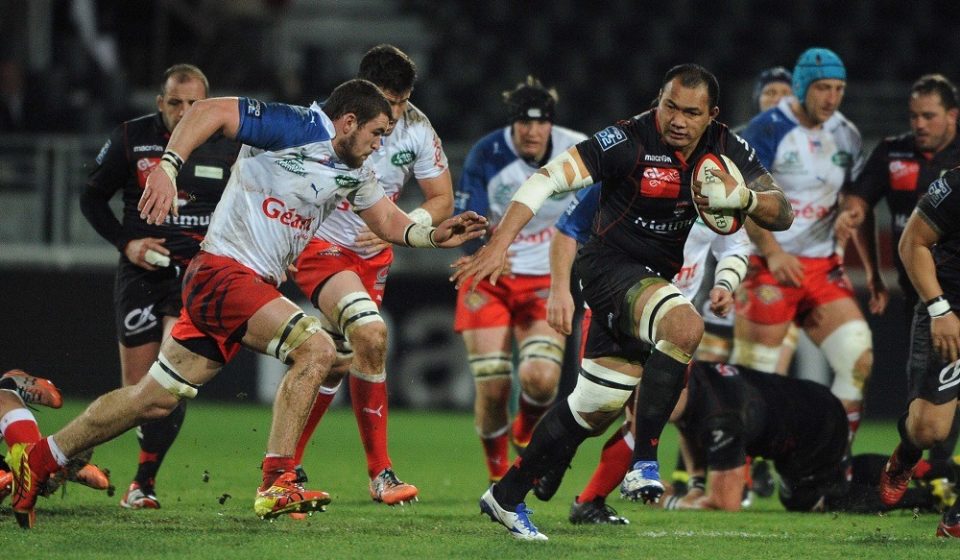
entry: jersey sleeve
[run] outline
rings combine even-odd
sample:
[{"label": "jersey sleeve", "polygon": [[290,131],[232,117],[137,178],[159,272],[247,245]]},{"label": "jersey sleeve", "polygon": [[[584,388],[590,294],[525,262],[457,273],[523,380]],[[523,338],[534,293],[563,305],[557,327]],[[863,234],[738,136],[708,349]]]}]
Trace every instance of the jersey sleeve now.
[{"label": "jersey sleeve", "polygon": [[237,141],[269,151],[277,151],[301,145],[329,140],[331,136],[319,115],[305,107],[276,103],[267,103],[244,97],[238,99],[239,106],[240,124],[237,134]]},{"label": "jersey sleeve", "polygon": [[574,198],[556,223],[557,230],[574,239],[581,244],[585,243],[589,237],[591,226],[599,204],[601,184],[595,184],[577,191]]},{"label": "jersey sleeve", "polygon": [[89,175],[80,199],[80,208],[85,217],[98,234],[122,251],[130,239],[123,231],[122,225],[109,206],[109,201],[118,190],[122,189],[129,178],[131,170],[125,151],[125,124],[115,129],[96,157],[96,165]]},{"label": "jersey sleeve", "polygon": [[[765,112],[750,121],[744,129],[737,136],[746,142],[747,146],[753,150],[759,163],[768,169],[773,165],[779,137],[773,123],[767,117]],[[740,166],[739,162],[733,160]]]},{"label": "jersey sleeve", "polygon": [[579,143],[575,146],[587,170],[594,181],[599,183],[605,181],[624,177],[632,171],[636,164],[638,152],[638,147],[636,142],[630,135],[624,124],[610,125],[591,137]]},{"label": "jersey sleeve", "polygon": [[481,144],[477,144],[469,152],[465,162],[455,195],[455,213],[460,213],[471,210],[482,216],[489,216],[489,201],[487,193],[487,179],[484,172],[483,165],[484,158]]},{"label": "jersey sleeve", "polygon": [[880,142],[867,159],[862,171],[856,180],[849,185],[843,192],[863,198],[871,207],[876,205],[887,193],[889,182],[889,175],[887,159],[887,149],[886,142]]},{"label": "jersey sleeve", "polygon": [[752,251],[752,245],[744,227],[732,234],[728,235],[716,235],[711,242],[711,253],[718,262],[726,257],[735,256],[740,256],[747,260]]},{"label": "jersey sleeve", "polygon": [[960,213],[960,168],[954,168],[944,176],[932,182],[927,191],[918,202],[917,208],[936,228],[941,236],[960,231],[960,222],[957,218]]},{"label": "jersey sleeve", "polygon": [[708,419],[699,437],[700,442],[706,454],[707,467],[711,470],[727,470],[739,467],[745,464],[746,453],[742,423],[736,416],[729,414],[715,416]]},{"label": "jersey sleeve", "polygon": [[757,152],[746,139],[727,129],[724,129],[723,133],[726,137],[723,143],[725,153],[738,167],[747,185],[763,175],[768,173],[767,169],[760,159]]},{"label": "jersey sleeve", "polygon": [[440,138],[430,123],[425,121],[418,131],[418,141],[417,158],[413,166],[414,176],[418,179],[429,179],[437,177],[448,169],[448,161]]},{"label": "jersey sleeve", "polygon": [[347,198],[351,205],[354,212],[359,212],[371,207],[381,199],[385,197],[385,193],[374,176],[362,183],[358,188],[347,195]]}]

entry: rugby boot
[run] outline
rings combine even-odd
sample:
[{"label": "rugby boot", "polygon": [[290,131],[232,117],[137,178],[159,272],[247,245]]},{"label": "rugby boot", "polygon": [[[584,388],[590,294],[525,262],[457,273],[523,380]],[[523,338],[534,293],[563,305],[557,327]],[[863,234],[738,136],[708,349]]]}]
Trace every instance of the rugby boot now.
[{"label": "rugby boot", "polygon": [[621,485],[621,497],[635,501],[642,501],[646,503],[658,503],[664,492],[664,488],[659,475],[659,466],[657,461],[636,461],[631,471],[627,473]]},{"label": "rugby boot", "polygon": [[10,446],[5,460],[13,472],[11,504],[17,522],[22,528],[29,529],[35,525],[35,505],[40,489],[49,477],[49,473],[38,472],[30,464],[30,455],[36,447],[35,443],[17,443]]},{"label": "rugby boot", "polygon": [[26,403],[45,406],[56,409],[62,406],[62,395],[52,382],[46,379],[34,376],[18,369],[14,369],[4,373],[0,380],[0,387],[4,381],[13,383],[17,392]]},{"label": "rugby boot", "polygon": [[944,538],[960,538],[960,512],[948,512],[943,515],[940,521],[936,532],[936,536]]},{"label": "rugby boot", "polygon": [[133,481],[120,501],[121,506],[128,509],[160,509],[160,504],[156,496],[152,481],[150,484],[142,485],[136,481]]},{"label": "rugby boot", "polygon": [[910,465],[901,464],[899,457],[899,444],[889,459],[881,474],[879,488],[879,495],[882,503],[889,507],[894,506],[903,498],[913,474],[916,464]]},{"label": "rugby boot", "polygon": [[600,524],[623,525],[629,524],[629,520],[619,515],[614,508],[605,503],[604,497],[597,497],[594,500],[580,503],[575,499],[570,509],[569,520],[572,524]]},{"label": "rugby boot", "polygon": [[415,486],[400,481],[392,469],[386,468],[370,481],[369,489],[372,500],[389,505],[404,505],[418,500],[418,490]]},{"label": "rugby boot", "polygon": [[297,476],[295,472],[289,471],[280,475],[268,489],[258,489],[254,505],[255,514],[262,519],[274,519],[282,515],[293,513],[310,513],[316,511],[325,511],[325,507],[331,501],[328,493],[321,491],[313,491],[305,490],[301,484],[296,482]]},{"label": "rugby boot", "polygon": [[513,537],[521,540],[536,541],[544,541],[548,540],[547,536],[540,532],[530,519],[533,512],[525,507],[524,503],[518,504],[512,512],[501,507],[494,497],[491,486],[482,496],[479,502],[481,514],[486,514],[491,520],[506,527]]},{"label": "rugby boot", "polygon": [[755,458],[752,467],[752,489],[755,494],[760,497],[765,498],[771,497],[774,493],[776,488],[776,483],[773,477],[769,462],[761,458]]}]

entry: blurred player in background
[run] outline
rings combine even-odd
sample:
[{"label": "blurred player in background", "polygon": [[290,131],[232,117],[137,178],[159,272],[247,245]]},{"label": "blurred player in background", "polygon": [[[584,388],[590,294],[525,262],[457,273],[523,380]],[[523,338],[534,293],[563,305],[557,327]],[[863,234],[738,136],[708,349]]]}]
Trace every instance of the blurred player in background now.
[{"label": "blurred player in background", "polygon": [[773,233],[759,230],[752,237],[756,247],[749,274],[740,291],[736,308],[735,339],[731,362],[761,371],[775,372],[782,353],[780,348],[792,322],[796,321],[822,350],[834,372],[833,391],[848,411],[851,438],[859,426],[864,386],[873,365],[872,335],[854,297],[854,292],[844,272],[833,229],[840,189],[858,176],[863,164],[861,140],[858,130],[838,111],[846,87],[846,70],[840,58],[829,49],[811,48],[801,54],[793,72],[793,97],[782,98],[778,105],[753,119],[740,135],[754,147],[761,163],[769,169],[790,199],[797,218],[790,230]]},{"label": "blurred player in background", "polygon": [[[957,306],[960,302],[960,262],[957,258],[960,243],[960,168],[955,168],[931,183],[925,195],[919,200],[902,233],[899,244],[900,258],[921,303],[915,307],[908,365],[908,411],[898,421],[899,443],[882,472],[880,497],[885,504],[896,503],[907,490],[923,451],[947,440],[954,424],[960,390],[960,321]],[[943,516],[937,530],[937,536],[960,538],[960,499]]]},{"label": "blurred player in background", "polygon": [[[212,214],[226,185],[240,146],[237,142],[218,134],[197,149],[180,174],[178,184],[179,216],[171,216],[162,224],[151,225],[140,217],[137,205],[149,174],[159,163],[168,140],[188,109],[197,101],[208,98],[210,84],[199,68],[186,64],[179,64],[166,69],[156,101],[158,112],[125,122],[115,129],[99,154],[81,197],[81,210],[98,233],[121,252],[114,287],[115,320],[118,335],[123,387],[136,385],[146,374],[158,356],[161,340],[169,334],[182,306],[180,297],[182,273],[198,251]],[[182,401],[170,415],[138,427],[137,434],[140,450],[138,470],[120,502],[122,507],[134,509],[153,509],[161,507],[154,488],[157,474],[184,421],[186,402]],[[117,191],[122,191],[123,207],[122,222],[116,218],[108,203]]]},{"label": "blurred player in background", "polygon": [[[346,199],[321,226],[297,261],[294,279],[304,294],[323,314],[324,329],[333,337],[342,360],[323,383],[297,447],[295,458],[302,479],[307,480],[301,465],[307,443],[340,387],[343,376],[349,374],[350,397],[366,456],[370,495],[373,500],[391,505],[409,502],[417,497],[417,487],[398,480],[387,450],[387,428],[388,406],[386,378],[387,330],[379,312],[393,255],[392,245],[373,234]],[[396,202],[406,182],[415,177],[425,197],[424,204],[407,215],[424,227],[438,223],[451,215],[453,207],[452,184],[446,156],[438,136],[424,113],[409,102],[416,78],[416,68],[413,61],[397,47],[385,44],[371,48],[362,59],[357,77],[371,81],[381,88],[391,105],[391,124],[383,138],[383,145],[368,158],[365,165],[373,170],[387,197]]]},{"label": "blurred player in background", "polygon": [[[891,216],[892,259],[898,274],[898,282],[905,301],[905,310],[911,319],[918,297],[896,249],[910,215],[929,184],[960,163],[960,140],[957,135],[957,120],[960,113],[957,90],[952,82],[941,74],[928,74],[919,78],[911,87],[908,104],[910,132],[883,139],[872,152],[859,179],[842,195],[843,210],[837,218],[838,238],[849,237],[859,228],[873,256],[869,261],[877,265],[880,261],[876,239],[875,208],[882,198],[886,200]],[[957,440],[960,417],[956,417],[949,438],[929,449],[929,460],[935,472],[928,473],[933,479],[947,477]],[[872,266],[867,269],[867,280],[872,299],[886,293],[878,266]]]},{"label": "blurred player in background", "polygon": [[[551,282],[549,256],[551,238],[555,235],[555,223],[572,198],[572,193],[562,193],[550,198],[536,218],[524,227],[510,244],[510,273],[496,285],[483,281],[475,291],[464,285],[459,288],[454,329],[463,335],[476,388],[475,426],[483,447],[490,482],[500,480],[509,467],[508,448],[510,440],[519,449],[526,448],[535,424],[556,398],[566,339],[548,324],[546,305]],[[502,96],[509,111],[510,125],[489,133],[473,146],[466,159],[456,195],[457,211],[472,210],[489,218],[491,224],[498,224],[520,185],[548,161],[586,138],[583,134],[554,124],[558,97],[556,91],[546,88],[537,78],[531,76]],[[512,348],[515,342],[519,350],[518,369],[520,397],[517,413],[511,424],[509,414],[513,365]]]},{"label": "blurred player in background", "polygon": [[376,235],[389,241],[417,247],[457,246],[482,234],[487,221],[472,212],[449,219],[436,228],[415,223],[385,196],[371,169],[362,167],[365,159],[378,148],[390,124],[392,109],[379,88],[367,80],[354,79],[337,86],[322,106],[301,107],[242,98],[220,98],[198,101],[171,136],[158,168],[151,173],[139,204],[140,216],[150,224],[160,224],[171,211],[176,217],[177,177],[192,152],[218,131],[243,143],[235,170],[213,217],[202,247],[185,272],[183,291],[184,308],[169,337],[164,339],[158,359],[139,383],[101,396],[86,411],[57,433],[34,444],[15,444],[8,458],[14,470],[14,514],[32,517],[38,486],[76,454],[140,424],[168,415],[182,399],[194,397],[244,345],[291,365],[278,386],[262,470],[262,482],[255,495],[254,512],[263,519],[322,510],[331,499],[326,492],[306,490],[297,480],[293,454],[320,385],[335,361],[336,346],[317,318],[308,316],[278,291],[289,267],[311,239],[319,226],[346,198]]},{"label": "blurred player in background", "polygon": [[[579,252],[576,263],[585,299],[594,313],[577,385],[566,401],[553,406],[539,423],[527,448],[499,483],[494,484],[481,498],[481,511],[506,527],[517,539],[546,540],[533,524],[523,501],[536,479],[553,466],[570,460],[582,442],[614,420],[637,386],[640,397],[636,406],[636,441],[631,470],[624,481],[624,493],[635,500],[658,501],[663,491],[656,454],[660,436],[684,384],[685,372],[702,335],[703,321],[690,302],[669,282],[683,266],[683,244],[698,215],[693,206],[740,209],[765,228],[786,229],[794,218],[786,198],[754,155],[753,149],[715,119],[718,114],[719,85],[714,76],[700,65],[686,64],[671,68],[663,78],[656,108],[608,127],[550,161],[520,187],[489,243],[473,256],[459,259],[453,279],[459,287],[473,287],[484,281],[497,282],[506,262],[510,243],[550,196],[602,182],[600,205],[589,240]],[[695,163],[707,153],[728,155],[741,171],[746,183],[741,185],[720,169],[715,174],[729,190],[706,198],[691,180]]]}]

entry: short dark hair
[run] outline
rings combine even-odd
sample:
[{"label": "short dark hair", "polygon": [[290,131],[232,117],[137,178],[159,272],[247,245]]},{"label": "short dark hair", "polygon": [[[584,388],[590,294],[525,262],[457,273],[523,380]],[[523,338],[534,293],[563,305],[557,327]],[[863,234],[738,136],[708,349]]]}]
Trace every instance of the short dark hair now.
[{"label": "short dark hair", "polygon": [[343,83],[335,88],[323,105],[323,110],[332,121],[346,114],[354,113],[360,126],[384,113],[389,119],[392,114],[390,105],[383,93],[376,85],[367,80],[356,78]]},{"label": "short dark hair", "polygon": [[716,77],[701,65],[689,63],[675,66],[668,70],[664,77],[661,86],[661,90],[675,78],[679,77],[681,85],[688,88],[694,88],[701,85],[706,85],[708,92],[708,100],[710,109],[718,106],[719,100],[719,84]]},{"label": "short dark hair", "polygon": [[927,74],[920,77],[912,86],[910,91],[911,95],[918,94],[928,94],[937,93],[940,97],[943,106],[948,110],[958,107],[958,94],[957,89],[954,85],[948,78],[941,74]]},{"label": "short dark hair", "polygon": [[524,120],[540,120],[554,122],[556,111],[556,105],[559,99],[557,92],[554,88],[546,88],[539,79],[532,75],[528,75],[524,81],[517,84],[514,89],[502,92],[503,101],[507,106],[511,123]]},{"label": "short dark hair", "polygon": [[194,79],[199,80],[203,83],[205,94],[209,96],[209,81],[203,72],[196,66],[191,64],[181,63],[172,66],[165,70],[161,84],[160,91],[161,95],[166,95],[166,83],[170,78],[174,79],[176,83],[183,83]]},{"label": "short dark hair", "polygon": [[408,55],[395,46],[388,44],[380,44],[370,49],[362,58],[357,77],[371,81],[381,88],[396,93],[401,93],[412,89],[417,77],[415,64]]}]

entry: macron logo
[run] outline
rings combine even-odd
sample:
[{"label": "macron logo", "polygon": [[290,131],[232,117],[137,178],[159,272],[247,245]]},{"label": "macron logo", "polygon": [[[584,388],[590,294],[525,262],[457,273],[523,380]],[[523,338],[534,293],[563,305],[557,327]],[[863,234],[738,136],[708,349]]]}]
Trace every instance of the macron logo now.
[{"label": "macron logo", "polygon": [[648,162],[667,163],[672,163],[672,159],[670,156],[661,154],[644,154],[644,160]]}]

